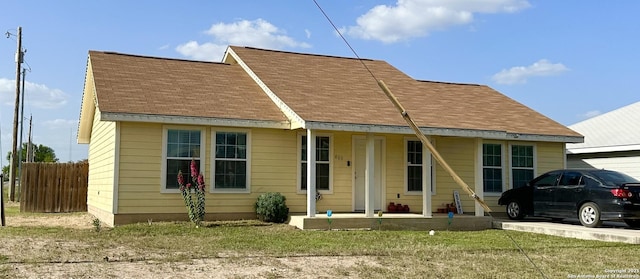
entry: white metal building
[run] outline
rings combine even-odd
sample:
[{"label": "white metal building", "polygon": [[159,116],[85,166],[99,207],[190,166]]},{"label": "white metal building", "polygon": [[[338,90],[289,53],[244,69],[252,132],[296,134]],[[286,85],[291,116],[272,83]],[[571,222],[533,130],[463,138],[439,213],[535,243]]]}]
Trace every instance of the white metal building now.
[{"label": "white metal building", "polygon": [[640,180],[640,101],[632,104],[569,126],[571,129],[584,135],[584,143],[567,144],[567,168],[601,168],[619,171],[623,172]]}]

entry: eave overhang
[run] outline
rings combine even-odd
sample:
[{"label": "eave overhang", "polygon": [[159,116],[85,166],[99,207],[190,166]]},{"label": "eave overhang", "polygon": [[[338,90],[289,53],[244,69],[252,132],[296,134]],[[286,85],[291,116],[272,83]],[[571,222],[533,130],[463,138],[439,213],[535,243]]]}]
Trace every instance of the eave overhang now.
[{"label": "eave overhang", "polygon": [[173,124],[194,125],[213,126],[255,128],[289,129],[291,128],[291,124],[287,121],[272,121],[264,120],[242,119],[217,118],[209,117],[178,116],[164,115],[136,114],[128,113],[100,112],[100,120],[104,121],[125,122],[139,122],[154,123]]},{"label": "eave overhang", "polygon": [[[502,131],[465,129],[449,128],[425,127],[420,127],[420,130],[427,135],[461,137],[491,139],[499,140],[522,141],[561,142],[568,143],[579,143],[583,142],[583,137],[579,136],[546,135],[534,134],[525,134]],[[407,126],[381,125],[373,125],[342,123],[335,123],[321,122],[305,121],[305,128],[317,130],[342,131],[373,133],[406,134],[414,134],[413,130]]]}]

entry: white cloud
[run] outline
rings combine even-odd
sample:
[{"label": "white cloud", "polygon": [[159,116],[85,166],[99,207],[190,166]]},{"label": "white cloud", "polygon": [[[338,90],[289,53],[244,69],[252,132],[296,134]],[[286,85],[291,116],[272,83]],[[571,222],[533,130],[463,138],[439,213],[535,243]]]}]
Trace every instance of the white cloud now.
[{"label": "white cloud", "polygon": [[[27,81],[25,85],[25,94],[26,104],[30,105],[37,108],[50,109],[60,108],[66,104],[69,97],[69,95],[58,89],[52,89],[43,84],[32,83]],[[4,104],[13,106],[15,103],[15,80],[11,80],[3,78],[0,78],[0,102]]]},{"label": "white cloud", "polygon": [[388,44],[417,37],[423,37],[435,30],[441,30],[451,26],[468,24],[472,22],[475,13],[513,13],[531,7],[527,0],[398,0],[394,6],[380,5],[374,7],[356,20],[357,25],[340,29],[342,32],[354,37],[371,40],[378,40]]},{"label": "white cloud", "polygon": [[540,76],[545,76],[556,75],[569,70],[566,66],[560,63],[552,63],[544,58],[528,66],[518,66],[508,69],[504,69],[498,73],[494,74],[492,78],[497,84],[508,84],[525,83],[529,77]]},{"label": "white cloud", "polygon": [[226,49],[226,45],[221,44],[209,43],[200,44],[195,41],[190,41],[186,43],[179,45],[176,49],[179,53],[187,57],[198,60],[209,61],[221,61],[223,55]]},{"label": "white cloud", "polygon": [[[223,55],[227,45],[237,45],[276,49],[289,48],[307,48],[311,46],[303,42],[299,42],[292,38],[286,35],[285,31],[262,19],[252,20],[254,21],[241,20],[231,23],[217,23],[212,25],[205,33],[214,37],[212,42],[199,43],[195,41],[190,41],[184,44],[179,45],[176,49],[180,54],[194,59],[212,61],[220,61]],[[311,34],[307,33],[308,37]]]},{"label": "white cloud", "polygon": [[592,118],[594,117],[602,114],[602,112],[598,110],[593,110],[577,116],[582,119],[587,119]]}]

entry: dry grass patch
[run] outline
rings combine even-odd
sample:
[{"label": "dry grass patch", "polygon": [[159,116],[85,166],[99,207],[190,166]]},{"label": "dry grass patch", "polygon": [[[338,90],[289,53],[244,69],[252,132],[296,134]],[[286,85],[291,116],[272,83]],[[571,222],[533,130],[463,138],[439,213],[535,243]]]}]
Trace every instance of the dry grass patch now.
[{"label": "dry grass patch", "polygon": [[[491,230],[475,232],[438,232],[433,236],[417,231],[300,231],[290,226],[267,224],[256,221],[218,222],[206,222],[203,227],[197,228],[187,222],[145,223],[104,229],[97,233],[87,222],[89,228],[70,228],[59,226],[10,226],[0,230],[0,278],[77,277],[108,278],[129,277],[266,278],[494,278],[540,278],[541,271],[549,278],[566,278],[570,274],[601,274],[607,269],[640,267],[640,251],[638,245],[569,239],[537,234]],[[535,268],[507,237],[507,233],[521,245],[540,270]],[[44,216],[28,215],[24,218],[47,218]],[[15,214],[10,218],[20,218],[22,214]]]}]

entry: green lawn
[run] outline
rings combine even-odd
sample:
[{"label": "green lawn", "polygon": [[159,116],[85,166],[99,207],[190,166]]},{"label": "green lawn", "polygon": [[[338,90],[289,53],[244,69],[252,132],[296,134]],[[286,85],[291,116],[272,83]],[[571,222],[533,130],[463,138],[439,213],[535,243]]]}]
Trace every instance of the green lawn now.
[{"label": "green lawn", "polygon": [[[98,232],[94,229],[71,229],[56,227],[5,227],[0,230],[0,273],[12,278],[10,263],[29,263],[38,264],[89,261],[101,262],[106,257],[123,261],[141,261],[178,262],[194,259],[229,257],[241,258],[246,257],[358,256],[373,256],[379,264],[376,268],[360,268],[356,266],[344,272],[363,278],[542,278],[541,271],[549,278],[567,278],[571,275],[588,275],[605,274],[605,270],[640,267],[640,246],[627,244],[571,239],[528,233],[494,230],[467,232],[439,231],[433,237],[422,231],[302,231],[287,225],[266,224],[256,221],[240,221],[236,222],[206,222],[204,227],[196,228],[190,223],[161,223],[128,225],[115,228],[104,228]],[[510,237],[521,246],[540,271],[534,268],[525,255],[515,246]],[[20,215],[12,209],[9,209],[8,215]],[[55,245],[37,245],[37,243],[55,243]],[[9,248],[6,243],[13,243]]]}]

